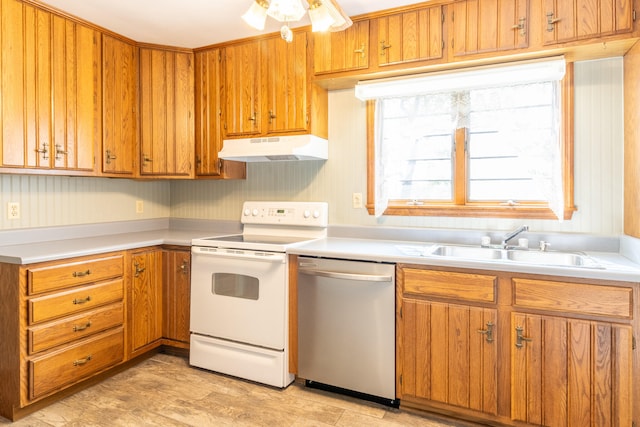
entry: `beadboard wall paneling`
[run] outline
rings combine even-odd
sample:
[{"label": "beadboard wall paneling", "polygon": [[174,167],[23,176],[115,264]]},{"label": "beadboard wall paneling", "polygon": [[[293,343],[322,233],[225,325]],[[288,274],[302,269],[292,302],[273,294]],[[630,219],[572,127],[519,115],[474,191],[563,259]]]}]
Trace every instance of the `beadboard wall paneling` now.
[{"label": "beadboard wall paneling", "polygon": [[[365,104],[355,98],[353,89],[329,92],[329,159],[325,162],[293,162],[248,164],[247,181],[229,182],[198,182],[176,181],[171,184],[172,202],[171,216],[181,218],[238,219],[243,200],[316,200],[330,203],[330,224],[404,226],[438,228],[507,230],[521,225],[523,220],[481,219],[477,218],[385,217],[377,219],[368,215],[365,210],[352,208],[352,193],[359,192],[366,198],[366,145]],[[613,235],[622,234],[623,204],[623,120],[622,57],[578,63],[575,68],[575,106],[575,201],[578,208],[573,220],[563,222],[547,220],[526,221],[534,232],[569,232]]]},{"label": "beadboard wall paneling", "polygon": [[[10,229],[82,224],[141,219],[163,218],[170,216],[170,183],[161,181],[145,182],[118,179],[41,176],[0,175],[0,204],[2,208],[0,218],[0,229]],[[7,205],[10,201],[20,203],[21,219],[7,220]],[[138,215],[135,210],[136,200],[143,200],[144,212]]]}]

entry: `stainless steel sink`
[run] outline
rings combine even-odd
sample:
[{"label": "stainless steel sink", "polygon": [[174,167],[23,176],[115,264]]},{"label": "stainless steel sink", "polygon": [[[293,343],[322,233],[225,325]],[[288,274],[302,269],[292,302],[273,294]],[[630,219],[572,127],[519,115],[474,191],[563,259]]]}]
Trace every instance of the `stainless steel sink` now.
[{"label": "stainless steel sink", "polygon": [[470,246],[440,245],[441,246],[436,246],[430,255],[462,258],[478,260],[498,260],[503,259],[504,251],[500,249],[476,247]]},{"label": "stainless steel sink", "polygon": [[528,251],[511,250],[507,252],[507,258],[512,261],[517,262],[544,265],[566,266],[573,267],[580,267],[599,268],[599,266],[595,260],[583,254],[578,253],[558,252]]},{"label": "stainless steel sink", "polygon": [[479,260],[512,262],[539,265],[591,268],[602,268],[595,260],[582,253],[549,251],[533,251],[513,249],[488,248],[472,246],[448,245],[434,245],[431,250],[423,252],[421,256],[434,256],[451,257],[472,260]]}]

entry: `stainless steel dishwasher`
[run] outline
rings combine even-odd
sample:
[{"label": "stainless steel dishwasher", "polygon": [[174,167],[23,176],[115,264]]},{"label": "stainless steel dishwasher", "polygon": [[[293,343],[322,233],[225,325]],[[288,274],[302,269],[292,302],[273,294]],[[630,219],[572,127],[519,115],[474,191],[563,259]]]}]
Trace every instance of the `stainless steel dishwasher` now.
[{"label": "stainless steel dishwasher", "polygon": [[298,359],[299,376],[306,380],[308,386],[333,389],[342,392],[356,392],[366,398],[397,407],[395,392],[395,266],[391,264],[304,257],[298,259]]}]

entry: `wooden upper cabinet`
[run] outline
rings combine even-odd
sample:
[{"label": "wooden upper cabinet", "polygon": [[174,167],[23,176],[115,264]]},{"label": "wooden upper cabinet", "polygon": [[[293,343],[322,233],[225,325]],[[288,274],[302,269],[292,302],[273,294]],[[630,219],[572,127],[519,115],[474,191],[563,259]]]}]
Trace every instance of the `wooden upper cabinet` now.
[{"label": "wooden upper cabinet", "polygon": [[242,43],[225,47],[224,52],[225,99],[226,111],[224,118],[224,134],[228,137],[239,137],[260,134],[262,123],[262,96],[265,92],[264,88],[261,68],[262,62],[263,40]]},{"label": "wooden upper cabinet", "polygon": [[628,33],[633,31],[634,17],[633,0],[594,0],[590,1],[576,0],[542,0],[542,22],[543,40],[544,44],[553,44],[573,41],[590,38]]},{"label": "wooden upper cabinet", "polygon": [[215,48],[204,51],[195,52],[195,151],[196,177],[203,177],[233,179],[246,177],[246,164],[242,162],[226,161],[218,158],[218,153],[222,148],[223,143],[222,114],[222,99],[224,91],[222,71],[222,57],[220,48]]},{"label": "wooden upper cabinet", "polygon": [[1,12],[2,86],[2,156],[0,160],[2,167],[61,170],[67,174],[94,175],[97,150],[102,137],[102,103],[101,34],[90,28],[14,0],[3,0]]},{"label": "wooden upper cabinet", "polygon": [[138,99],[137,87],[138,79],[138,48],[134,45],[104,34],[103,39],[103,128],[102,151],[102,174],[118,176],[131,176],[136,174],[137,146],[138,127],[137,123]]},{"label": "wooden upper cabinet", "polygon": [[533,425],[556,426],[580,425],[585,426],[632,426],[632,362],[633,358],[631,326],[614,323],[529,314],[513,312],[511,323],[511,347],[512,355],[511,378],[512,385],[511,412],[512,419],[529,423]]},{"label": "wooden upper cabinet", "polygon": [[314,33],[314,70],[316,75],[328,73],[367,69],[369,66],[370,44],[369,33],[369,20],[354,21],[352,26],[343,31],[333,32]]},{"label": "wooden upper cabinet", "polygon": [[443,58],[444,47],[443,42],[443,6],[439,5],[373,19],[371,23],[372,38],[371,55],[376,57],[379,66],[384,66],[409,62],[430,60]]},{"label": "wooden upper cabinet", "polygon": [[279,37],[273,37],[266,40],[266,78],[267,94],[266,129],[268,133],[277,133],[301,131],[305,131],[309,119],[308,112],[309,99],[308,92],[307,57],[307,33],[296,33],[291,43],[287,43]]},{"label": "wooden upper cabinet", "polygon": [[101,75],[101,34],[94,30],[54,15],[52,31],[52,70],[53,140],[51,145],[53,166],[57,168],[85,170],[92,171],[95,167],[95,156],[102,138],[101,89],[102,80]]},{"label": "wooden upper cabinet", "polygon": [[527,48],[529,44],[530,11],[529,0],[462,0],[449,5],[450,13],[452,55],[456,57],[472,54],[477,54]]},{"label": "wooden upper cabinet", "polygon": [[227,106],[223,117],[225,138],[236,138],[310,133],[323,138],[327,137],[327,91],[311,82],[310,61],[307,55],[308,37],[307,32],[294,32],[293,42],[289,43],[282,40],[279,36],[224,47],[224,91],[223,102]]},{"label": "wooden upper cabinet", "polygon": [[177,178],[188,178],[194,176],[193,160],[194,156],[194,78],[193,53],[171,51],[146,48],[140,48],[140,108],[141,121],[140,174],[144,176],[169,176]]}]

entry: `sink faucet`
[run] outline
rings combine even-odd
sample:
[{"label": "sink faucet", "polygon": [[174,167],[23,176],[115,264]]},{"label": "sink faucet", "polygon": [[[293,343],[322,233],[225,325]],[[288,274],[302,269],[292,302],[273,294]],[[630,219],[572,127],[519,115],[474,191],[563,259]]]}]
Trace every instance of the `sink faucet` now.
[{"label": "sink faucet", "polygon": [[508,242],[520,234],[529,230],[529,226],[528,225],[524,225],[520,227],[505,235],[503,239],[502,244],[503,248],[506,248]]}]

